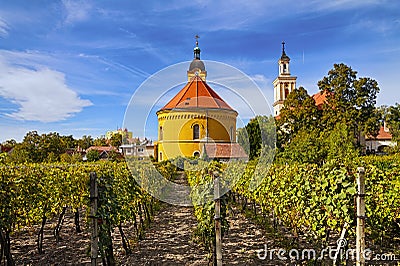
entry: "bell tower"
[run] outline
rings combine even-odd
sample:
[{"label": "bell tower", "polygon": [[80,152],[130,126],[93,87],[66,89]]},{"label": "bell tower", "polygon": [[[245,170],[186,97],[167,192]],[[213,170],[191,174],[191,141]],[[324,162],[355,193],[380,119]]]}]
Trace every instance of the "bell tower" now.
[{"label": "bell tower", "polygon": [[195,36],[196,42],[196,46],[193,51],[194,55],[194,58],[191,63],[189,67],[189,70],[187,71],[188,81],[189,83],[193,78],[194,76],[198,76],[202,78],[205,82],[207,74],[207,73],[204,62],[200,59],[200,53],[201,51],[198,45],[198,39],[201,38],[197,35]]},{"label": "bell tower", "polygon": [[297,77],[291,76],[290,71],[290,58],[286,55],[285,50],[285,42],[282,42],[282,55],[278,61],[279,71],[278,77],[273,81],[274,89],[274,105],[273,103],[274,111],[274,116],[279,116],[281,110],[284,102],[288,96],[290,92],[296,88],[296,81]]}]

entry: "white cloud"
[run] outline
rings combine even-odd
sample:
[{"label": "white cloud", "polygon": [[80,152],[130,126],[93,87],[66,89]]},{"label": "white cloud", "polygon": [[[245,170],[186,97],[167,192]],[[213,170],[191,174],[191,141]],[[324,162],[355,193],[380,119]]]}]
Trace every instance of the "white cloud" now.
[{"label": "white cloud", "polygon": [[261,90],[264,90],[271,87],[272,81],[265,76],[266,75],[260,74],[254,74],[256,75],[252,75],[248,77],[253,80]]},{"label": "white cloud", "polygon": [[0,19],[0,37],[4,37],[3,38],[8,36],[8,32],[9,28],[7,23],[1,18]]},{"label": "white cloud", "polygon": [[89,12],[92,7],[91,4],[87,1],[66,0],[63,0],[62,3],[64,7],[66,14],[65,20],[64,23],[67,24],[74,24],[74,23],[86,20],[89,16]]},{"label": "white cloud", "polygon": [[11,66],[4,62],[0,62],[0,96],[19,106],[18,110],[14,112],[5,114],[8,116],[20,120],[25,120],[45,122],[53,122],[67,119],[76,113],[81,112],[83,108],[92,105],[91,101],[82,99],[70,88],[66,84],[65,77],[63,73],[46,68],[37,69],[33,68]]}]

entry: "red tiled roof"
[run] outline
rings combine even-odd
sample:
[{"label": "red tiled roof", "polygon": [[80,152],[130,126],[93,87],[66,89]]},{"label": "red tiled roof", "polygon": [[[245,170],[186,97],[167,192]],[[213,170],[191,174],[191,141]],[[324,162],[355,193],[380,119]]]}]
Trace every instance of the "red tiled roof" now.
[{"label": "red tiled roof", "polygon": [[191,81],[187,83],[183,89],[162,108],[159,110],[171,110],[177,108],[201,108],[224,109],[233,110],[208,84],[198,76],[194,76]]},{"label": "red tiled roof", "polygon": [[114,147],[110,146],[92,146],[88,148],[87,151],[94,150],[96,150],[100,152],[100,153],[106,151],[104,152],[116,151],[118,150]]},{"label": "red tiled roof", "polygon": [[208,143],[204,144],[205,152],[209,158],[248,158],[248,156],[243,149],[238,143]]},{"label": "red tiled roof", "polygon": [[315,101],[316,106],[320,107],[321,106],[327,102],[327,92],[325,91],[321,92],[319,92],[313,95],[312,97]]},{"label": "red tiled roof", "polygon": [[381,127],[377,136],[376,137],[370,136],[367,137],[367,139],[371,140],[375,139],[380,140],[390,140],[392,139],[392,135],[389,131],[385,130],[384,126],[381,126]]}]

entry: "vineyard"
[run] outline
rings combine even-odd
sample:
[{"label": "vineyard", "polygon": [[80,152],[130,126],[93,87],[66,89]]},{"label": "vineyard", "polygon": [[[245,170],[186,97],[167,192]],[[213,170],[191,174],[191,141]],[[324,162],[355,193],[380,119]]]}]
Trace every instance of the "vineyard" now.
[{"label": "vineyard", "polygon": [[[37,253],[43,253],[43,231],[47,220],[57,217],[58,222],[54,229],[54,237],[58,242],[61,223],[68,207],[75,213],[76,232],[80,233],[79,214],[81,210],[85,211],[84,221],[89,222],[89,178],[91,171],[97,174],[99,190],[99,207],[96,217],[99,221],[99,231],[100,239],[99,246],[101,255],[104,259],[103,264],[108,265],[114,264],[112,248],[111,232],[112,228],[119,228],[126,254],[130,252],[129,240],[125,236],[121,225],[128,222],[133,223],[138,240],[143,236],[144,228],[149,224],[158,202],[146,192],[146,185],[153,187],[159,185],[154,183],[152,178],[159,173],[154,167],[149,167],[148,163],[130,162],[130,168],[124,163],[101,162],[103,163],[83,163],[71,165],[65,164],[42,164],[0,165],[0,202],[1,258],[5,257],[8,265],[13,265],[12,250],[10,243],[10,237],[19,230],[25,227],[31,227],[36,224],[42,225],[37,233]],[[160,170],[171,175],[172,171],[161,166]],[[142,187],[138,185],[135,176],[140,178]]]},{"label": "vineyard", "polygon": [[[211,172],[217,168],[222,174],[222,187],[234,184],[231,191],[223,197],[222,220],[223,232],[228,230],[226,215],[230,205],[241,205],[244,211],[249,210],[248,214],[252,219],[257,220],[265,227],[272,227],[273,232],[278,232],[280,227],[290,232],[291,240],[287,241],[286,248],[300,247],[305,242],[309,247],[320,248],[336,242],[346,222],[350,227],[348,239],[355,238],[355,228],[356,214],[355,210],[356,182],[356,166],[363,165],[366,170],[366,180],[367,194],[366,200],[367,216],[366,220],[367,226],[366,230],[369,243],[377,247],[382,251],[381,247],[385,247],[392,252],[400,254],[400,156],[388,156],[384,157],[365,157],[356,162],[344,164],[340,161],[332,161],[321,166],[310,164],[302,164],[284,165],[274,164],[270,167],[266,167],[267,163],[253,161],[248,164],[236,162],[224,165],[212,163],[202,171],[187,171],[195,204],[200,199],[212,196]],[[215,242],[214,221],[214,201],[210,201],[195,205],[195,214],[198,220],[198,225],[196,231],[198,237],[212,255]],[[256,182],[262,180],[260,184]]]},{"label": "vineyard", "polygon": [[[284,241],[275,245],[285,248],[296,247],[306,243],[319,248],[337,239],[346,221],[349,225],[348,239],[354,238],[355,213],[354,208],[356,166],[364,166],[366,171],[367,242],[376,248],[400,254],[400,156],[394,155],[382,157],[362,157],[351,163],[336,161],[329,162],[321,166],[311,164],[273,165],[268,167],[262,162],[252,161],[246,165],[238,162],[225,163],[196,161],[196,167],[202,166],[201,170],[195,171],[191,162],[185,162],[185,172],[180,175],[186,178],[192,189],[191,195],[194,205],[193,213],[197,220],[196,228],[184,233],[205,248],[208,262],[211,264],[215,245],[213,186],[212,180],[215,173],[221,176],[221,187],[233,187],[230,191],[223,196],[221,202],[221,213],[222,233],[226,239],[231,234],[232,220],[239,210],[256,223],[271,237],[275,236],[281,241],[280,234],[290,235],[289,241]],[[48,164],[0,165],[0,203],[1,263],[14,266],[12,238],[22,231],[29,231],[36,240],[36,252],[41,255],[46,240],[43,235],[49,220],[54,221],[52,226],[54,241],[59,241],[63,222],[67,209],[73,214],[76,233],[87,230],[92,219],[97,219],[99,226],[99,250],[103,265],[113,265],[122,263],[114,257],[115,241],[115,230],[119,233],[119,240],[128,259],[136,244],[146,238],[146,232],[154,219],[165,206],[147,193],[149,187],[162,191],[165,184],[155,177],[159,171],[169,180],[173,180],[177,177],[176,167],[169,162],[157,165],[157,170],[148,162],[132,161],[125,163],[107,162],[68,164]],[[90,216],[89,178],[92,172],[96,173],[99,190],[99,208],[95,217]],[[134,235],[125,233],[124,229],[127,224],[131,225]],[[258,243],[258,247],[253,247],[253,260],[255,256],[255,250],[260,248],[263,243]],[[254,180],[261,180],[257,187],[252,184]],[[87,257],[90,262],[89,251]]]}]

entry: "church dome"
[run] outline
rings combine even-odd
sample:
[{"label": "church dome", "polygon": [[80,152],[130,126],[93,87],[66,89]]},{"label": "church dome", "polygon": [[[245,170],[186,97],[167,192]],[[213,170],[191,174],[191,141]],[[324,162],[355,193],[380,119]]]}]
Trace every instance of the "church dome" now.
[{"label": "church dome", "polygon": [[191,81],[187,83],[185,87],[179,91],[175,97],[173,98],[162,108],[159,111],[179,109],[222,109],[235,112],[232,108],[199,76],[194,76]]},{"label": "church dome", "polygon": [[205,71],[205,65],[203,61],[199,59],[195,59],[197,58],[193,59],[189,67],[189,71],[194,71],[196,69],[200,69],[201,71]]}]

